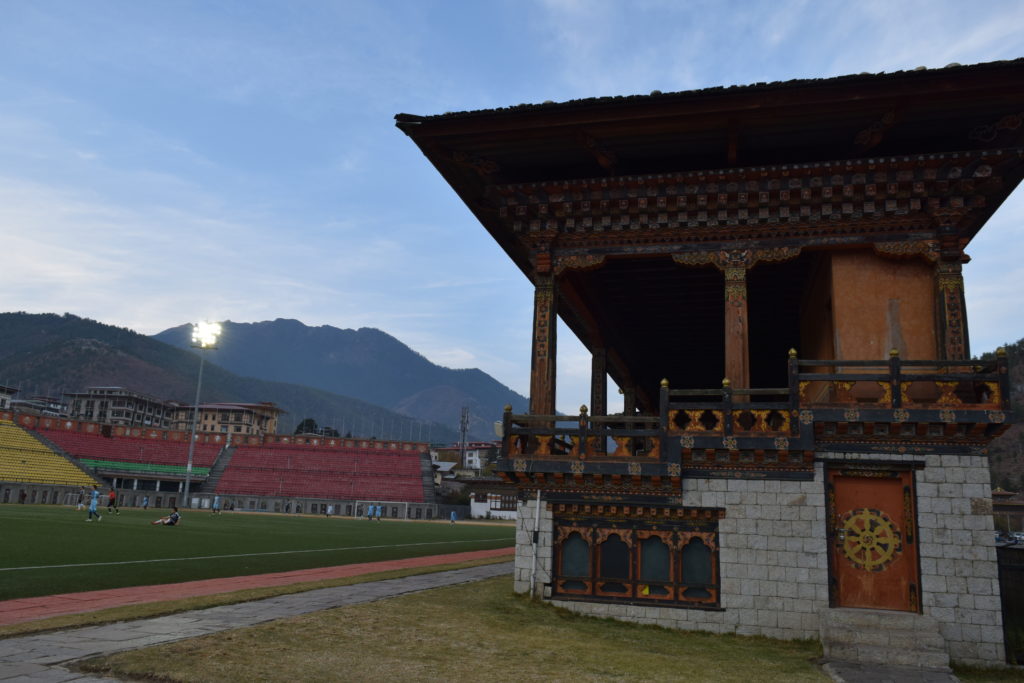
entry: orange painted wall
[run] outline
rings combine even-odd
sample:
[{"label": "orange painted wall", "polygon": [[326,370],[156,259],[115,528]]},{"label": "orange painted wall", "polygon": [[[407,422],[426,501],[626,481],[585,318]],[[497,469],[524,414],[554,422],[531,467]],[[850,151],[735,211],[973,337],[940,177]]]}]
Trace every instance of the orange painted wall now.
[{"label": "orange painted wall", "polygon": [[869,251],[842,251],[831,254],[831,278],[836,359],[887,359],[891,348],[898,348],[903,359],[930,360],[937,358],[936,339],[934,268],[923,261],[885,259]]}]

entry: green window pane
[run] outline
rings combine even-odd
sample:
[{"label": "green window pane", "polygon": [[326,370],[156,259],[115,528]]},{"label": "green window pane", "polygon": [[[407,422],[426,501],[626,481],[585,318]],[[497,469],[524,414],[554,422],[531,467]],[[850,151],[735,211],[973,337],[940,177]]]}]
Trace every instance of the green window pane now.
[{"label": "green window pane", "polygon": [[645,581],[670,582],[670,568],[669,547],[657,537],[652,537],[643,540],[641,544],[641,557],[640,580]]},{"label": "green window pane", "polygon": [[590,577],[590,558],[589,547],[578,532],[573,532],[562,545],[562,575],[569,577]]}]

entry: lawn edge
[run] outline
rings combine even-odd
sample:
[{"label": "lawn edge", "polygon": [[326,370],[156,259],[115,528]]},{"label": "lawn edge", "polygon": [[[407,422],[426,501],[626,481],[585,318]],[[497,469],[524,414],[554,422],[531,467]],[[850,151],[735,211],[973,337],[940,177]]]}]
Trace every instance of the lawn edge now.
[{"label": "lawn edge", "polygon": [[383,571],[353,576],[259,588],[253,588],[172,600],[128,605],[74,614],[62,615],[8,625],[0,627],[0,640],[55,631],[165,616],[193,610],[253,601],[267,598],[325,588],[357,584],[508,562],[509,558],[504,556],[458,562]]}]

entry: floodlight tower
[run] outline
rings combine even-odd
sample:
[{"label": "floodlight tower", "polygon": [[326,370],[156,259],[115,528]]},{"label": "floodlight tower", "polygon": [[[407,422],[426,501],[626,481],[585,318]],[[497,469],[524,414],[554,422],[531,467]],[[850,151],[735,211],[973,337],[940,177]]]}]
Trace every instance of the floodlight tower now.
[{"label": "floodlight tower", "polygon": [[203,367],[205,356],[201,351],[217,348],[216,343],[221,331],[220,323],[200,322],[193,326],[191,347],[200,349],[200,361],[195,402],[194,407],[187,461],[186,474],[184,489],[184,507],[191,508],[190,493],[190,486],[199,412],[199,407]]}]

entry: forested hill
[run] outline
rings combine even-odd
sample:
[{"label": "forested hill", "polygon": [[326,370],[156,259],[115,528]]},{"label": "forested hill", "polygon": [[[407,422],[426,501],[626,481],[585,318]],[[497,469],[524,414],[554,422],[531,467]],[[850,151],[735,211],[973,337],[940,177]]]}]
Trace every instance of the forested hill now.
[{"label": "forested hill", "polygon": [[[209,352],[211,360],[235,373],[268,380],[293,382],[361,399],[416,418],[442,423],[457,429],[462,406],[468,406],[471,416],[470,432],[477,439],[494,439],[493,423],[501,418],[503,407],[509,403],[517,413],[527,412],[528,400],[478,369],[451,369],[436,365],[391,335],[375,328],[341,329],[330,326],[309,327],[298,320],[279,319],[254,323],[224,322],[219,349]],[[190,341],[190,325],[182,325],[157,334],[154,338],[181,348],[188,348]]]},{"label": "forested hill", "polygon": [[[21,395],[58,394],[62,391],[78,391],[90,386],[119,386],[160,398],[190,403],[194,400],[199,359],[193,351],[180,349],[129,329],[116,327],[71,315],[12,313],[0,313],[0,384],[21,389]],[[424,422],[357,398],[301,385],[297,382],[278,382],[243,376],[225,369],[209,357],[204,370],[202,400],[213,402],[249,402],[272,401],[288,412],[283,418],[283,430],[304,418],[311,417],[321,426],[333,426],[358,436],[385,438],[431,438],[436,441],[451,442],[457,439],[457,431],[443,424]]]},{"label": "forested hill", "polygon": [[[1007,490],[1024,491],[1024,338],[1005,347],[1008,357],[1012,407],[1012,425],[1005,433],[993,441],[989,449],[993,488],[999,486]],[[992,359],[993,353],[982,354],[982,359]]]}]

